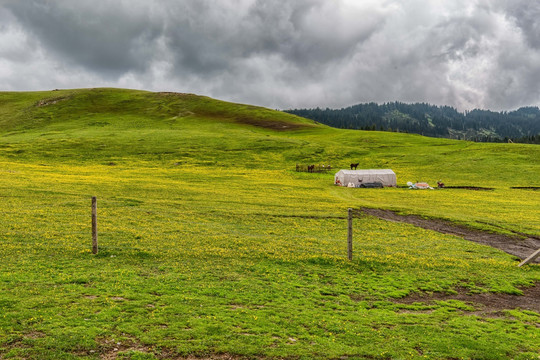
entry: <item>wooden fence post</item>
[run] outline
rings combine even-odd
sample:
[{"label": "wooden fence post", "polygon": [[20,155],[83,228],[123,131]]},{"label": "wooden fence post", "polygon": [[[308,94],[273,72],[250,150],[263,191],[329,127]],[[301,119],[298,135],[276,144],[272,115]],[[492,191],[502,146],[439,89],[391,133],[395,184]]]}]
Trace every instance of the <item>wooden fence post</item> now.
[{"label": "wooden fence post", "polygon": [[92,253],[97,255],[98,251],[98,243],[97,222],[97,199],[94,195],[92,198]]},{"label": "wooden fence post", "polygon": [[352,244],[353,221],[353,212],[351,208],[349,208],[348,211],[348,259],[352,261],[352,253],[353,249]]},{"label": "wooden fence post", "polygon": [[520,267],[531,262],[536,259],[536,258],[540,256],[540,249],[539,249],[536,251],[527,258],[521,262],[518,266],[519,267]]}]

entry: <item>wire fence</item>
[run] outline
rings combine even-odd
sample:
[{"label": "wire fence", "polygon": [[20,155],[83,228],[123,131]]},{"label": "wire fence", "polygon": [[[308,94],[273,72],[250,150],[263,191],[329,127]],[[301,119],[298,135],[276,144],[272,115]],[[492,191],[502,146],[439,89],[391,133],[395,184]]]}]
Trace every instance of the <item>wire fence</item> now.
[{"label": "wire fence", "polygon": [[309,165],[301,164],[296,164],[296,171],[299,172],[321,173],[324,173],[329,172],[333,170],[332,166],[328,164],[307,164]]},{"label": "wire fence", "polygon": [[[97,198],[97,222],[98,258],[116,257],[138,262],[147,260],[168,263],[198,261],[250,262],[259,260],[336,262],[354,260],[354,264],[365,262],[407,264],[418,266],[431,266],[434,242],[424,242],[425,235],[395,232],[390,227],[395,226],[379,220],[366,218],[361,210],[352,209],[348,212],[343,209],[340,214],[313,211],[305,212],[259,207],[255,210],[236,206],[220,207],[216,204],[195,203],[153,198],[144,199],[107,197]],[[0,257],[16,263],[18,257],[27,261],[34,259],[93,257],[92,218],[91,196],[53,196],[39,197],[29,196],[3,196],[3,208],[0,226]],[[352,219],[356,219],[353,250]],[[457,262],[456,257],[436,261]],[[415,246],[408,245],[415,240]]]},{"label": "wire fence", "polygon": [[[105,197],[97,199],[97,228],[99,252],[111,255],[145,252],[157,256],[216,256],[236,258],[243,257],[311,258],[316,257],[328,257],[347,258],[346,215],[307,213],[282,213],[267,211],[252,212],[240,208],[233,211],[213,208],[209,206],[199,209],[181,202],[170,201],[165,199],[143,199]],[[1,196],[3,203],[3,220],[0,226],[0,243],[4,252],[15,251],[65,253],[90,253],[92,249],[92,218],[91,197],[72,194],[60,196],[5,195]]]}]

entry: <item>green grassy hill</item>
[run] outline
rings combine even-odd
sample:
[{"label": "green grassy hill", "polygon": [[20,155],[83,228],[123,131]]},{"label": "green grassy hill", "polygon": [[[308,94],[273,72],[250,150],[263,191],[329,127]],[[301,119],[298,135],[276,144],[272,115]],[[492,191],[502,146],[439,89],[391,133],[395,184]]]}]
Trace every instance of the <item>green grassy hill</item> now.
[{"label": "green grassy hill", "polygon": [[[482,144],[393,133],[338,130],[292,115],[258,107],[224,102],[197,95],[112,89],[87,89],[44,92],[0,93],[0,195],[4,210],[0,228],[0,358],[75,358],[162,359],[192,355],[249,358],[469,358],[537,358],[540,315],[534,311],[509,308],[487,311],[476,304],[455,300],[407,304],[396,301],[414,294],[453,293],[519,294],[540,280],[539,265],[517,268],[518,259],[503,252],[454,237],[365,216],[356,220],[355,257],[350,263],[346,256],[346,208],[374,207],[445,219],[492,231],[540,237],[539,191],[512,187],[540,187],[540,148],[530,144]],[[408,181],[444,181],[447,185],[490,187],[490,192],[455,189],[412,191],[405,188],[359,190],[333,186],[333,175],[295,172],[296,164],[327,164],[337,171],[353,162],[361,168],[392,168],[402,186]],[[90,254],[90,196],[98,196],[100,254]]]},{"label": "green grassy hill", "polygon": [[0,131],[3,156],[20,160],[47,159],[53,162],[71,163],[82,162],[98,163],[112,159],[127,161],[171,161],[222,166],[246,164],[263,168],[290,170],[295,163],[328,163],[337,168],[348,167],[350,162],[360,162],[362,168],[391,167],[402,173],[398,176],[401,183],[418,178],[431,181],[442,178],[455,184],[495,186],[540,186],[536,165],[540,150],[534,146],[511,144],[477,144],[469,142],[434,139],[405,134],[390,134],[378,132],[344,131],[327,127],[299,117],[258,107],[228,103],[190,94],[158,93],[111,89],[93,89],[27,93],[1,93]]}]

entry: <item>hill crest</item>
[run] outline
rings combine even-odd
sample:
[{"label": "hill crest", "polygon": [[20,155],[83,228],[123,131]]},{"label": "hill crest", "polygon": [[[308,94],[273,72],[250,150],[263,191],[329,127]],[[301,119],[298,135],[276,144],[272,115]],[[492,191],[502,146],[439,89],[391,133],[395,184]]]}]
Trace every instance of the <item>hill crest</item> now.
[{"label": "hill crest", "polygon": [[158,120],[163,120],[193,116],[208,119],[225,121],[277,131],[290,131],[321,126],[314,121],[277,111],[250,105],[232,103],[188,93],[158,92],[109,88],[94,88],[90,89],[59,90],[35,92],[0,92],[0,132],[15,130],[37,128],[56,122],[70,121],[76,118],[101,117],[107,114],[114,115],[122,115],[141,116]]}]

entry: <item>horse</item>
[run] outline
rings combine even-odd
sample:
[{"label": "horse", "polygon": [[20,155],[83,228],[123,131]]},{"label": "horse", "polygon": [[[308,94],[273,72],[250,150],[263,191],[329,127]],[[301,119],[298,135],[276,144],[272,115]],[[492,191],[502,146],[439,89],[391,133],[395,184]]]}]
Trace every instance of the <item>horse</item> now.
[{"label": "horse", "polygon": [[315,165],[308,165],[308,172],[313,172],[314,170]]},{"label": "horse", "polygon": [[353,171],[353,167],[356,171],[358,165],[360,164],[358,163],[354,163],[350,164],[351,171],[352,169]]}]

